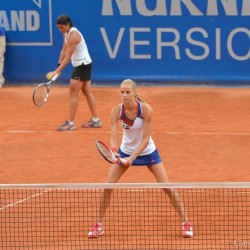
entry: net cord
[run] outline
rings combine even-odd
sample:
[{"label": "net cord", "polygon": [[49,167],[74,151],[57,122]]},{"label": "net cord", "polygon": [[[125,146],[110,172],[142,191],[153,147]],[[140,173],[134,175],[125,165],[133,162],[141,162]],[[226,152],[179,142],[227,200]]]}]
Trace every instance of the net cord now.
[{"label": "net cord", "polygon": [[198,188],[250,188],[250,182],[173,182],[169,183],[52,183],[30,184],[0,184],[0,189],[31,189],[35,188],[52,189],[82,189],[105,188],[143,188]]}]

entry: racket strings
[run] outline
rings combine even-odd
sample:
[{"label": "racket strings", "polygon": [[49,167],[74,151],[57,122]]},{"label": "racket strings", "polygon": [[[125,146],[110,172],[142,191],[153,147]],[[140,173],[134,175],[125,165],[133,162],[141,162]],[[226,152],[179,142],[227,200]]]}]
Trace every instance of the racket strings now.
[{"label": "racket strings", "polygon": [[117,160],[117,159],[112,151],[110,150],[102,144],[98,143],[98,147],[102,154],[111,162],[116,162]]},{"label": "racket strings", "polygon": [[40,105],[44,104],[48,98],[48,88],[47,86],[43,84],[43,85],[38,86],[35,91],[34,94],[33,98],[35,103],[35,104]]}]

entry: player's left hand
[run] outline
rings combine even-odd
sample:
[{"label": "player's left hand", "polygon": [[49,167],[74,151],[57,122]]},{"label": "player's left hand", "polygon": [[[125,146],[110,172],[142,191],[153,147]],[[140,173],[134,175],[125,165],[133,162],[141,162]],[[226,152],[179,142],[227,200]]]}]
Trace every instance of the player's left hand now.
[{"label": "player's left hand", "polygon": [[122,166],[128,167],[132,165],[132,161],[131,157],[126,157],[124,158],[123,159]]}]

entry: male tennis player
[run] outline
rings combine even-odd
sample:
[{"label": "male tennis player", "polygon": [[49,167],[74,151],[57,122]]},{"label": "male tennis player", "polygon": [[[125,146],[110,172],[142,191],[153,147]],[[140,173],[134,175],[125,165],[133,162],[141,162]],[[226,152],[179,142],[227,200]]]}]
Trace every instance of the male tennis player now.
[{"label": "male tennis player", "polygon": [[[166,171],[151,135],[151,129],[152,109],[150,105],[144,102],[137,96],[136,85],[134,81],[127,79],[122,82],[120,88],[122,103],[113,108],[111,115],[111,139],[110,143],[115,152],[118,145],[118,123],[120,122],[123,128],[122,142],[118,151],[119,156],[127,161],[127,165],[112,164],[108,173],[106,181],[108,183],[116,183],[131,165],[136,166],[146,166],[155,177],[158,182],[163,183],[168,182],[168,177]],[[193,229],[191,224],[188,220],[183,204],[176,190],[164,189],[164,191],[168,196],[172,205],[176,210],[181,220],[182,237],[189,238],[193,237]],[[102,220],[108,207],[112,190],[110,189],[105,189],[101,201],[100,208],[97,215],[97,219],[88,235],[90,238],[99,236],[103,234]]]},{"label": "male tennis player", "polygon": [[95,98],[91,90],[91,77],[92,61],[90,56],[88,50],[85,40],[81,33],[74,27],[72,21],[68,15],[62,15],[57,18],[56,22],[57,26],[60,31],[64,36],[64,40],[63,47],[60,54],[58,66],[56,70],[48,73],[47,75],[52,76],[60,73],[67,65],[71,61],[74,69],[71,75],[69,92],[70,96],[70,101],[69,114],[68,118],[65,123],[58,127],[57,131],[69,131],[77,129],[74,123],[75,116],[78,108],[78,94],[80,90],[85,95],[92,117],[87,123],[83,123],[82,126],[84,128],[100,128],[102,124],[97,114],[96,107],[96,103]]}]

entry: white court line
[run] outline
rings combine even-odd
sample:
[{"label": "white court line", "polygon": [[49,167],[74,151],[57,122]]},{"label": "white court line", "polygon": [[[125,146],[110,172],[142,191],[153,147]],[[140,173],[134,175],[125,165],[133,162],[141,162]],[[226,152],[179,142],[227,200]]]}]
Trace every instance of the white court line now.
[{"label": "white court line", "polygon": [[[129,193],[144,192],[148,192],[148,190],[134,189],[130,189],[132,190],[127,190],[125,191]],[[207,193],[207,191],[205,190],[190,190],[187,192],[183,192],[186,193]],[[243,194],[247,194],[247,195],[249,194],[250,196],[250,191],[237,191],[232,193]],[[157,189],[156,191],[158,192],[162,192],[162,189],[164,189],[164,188],[161,189]],[[219,192],[222,193],[229,193],[226,191],[224,192]],[[176,188],[171,188],[174,189]]]},{"label": "white court line", "polygon": [[[47,131],[41,130],[34,131],[30,130],[14,130],[0,131],[0,133],[15,133],[19,134],[32,133],[50,133],[67,134],[73,134],[71,135],[79,133],[90,134],[94,134],[98,133],[95,129],[94,131],[89,129],[90,130],[84,130],[86,131],[81,130],[80,132],[80,130],[76,131],[65,131],[61,132],[55,131],[51,131],[45,130]],[[105,134],[110,134],[110,131],[99,131],[99,134],[100,133]]]},{"label": "white court line", "polygon": [[[99,134],[97,133],[106,134],[110,134],[110,131],[106,131],[94,129],[95,130],[88,129],[87,130],[67,131],[62,132],[54,131],[48,131],[40,130],[36,131],[28,130],[14,130],[0,131],[0,133],[15,133],[19,134],[32,133],[49,133],[68,134],[76,134],[81,133],[86,134],[84,133],[91,134]],[[159,133],[155,132],[152,132],[152,134],[174,135],[241,135],[245,136],[246,135],[250,135],[250,132],[184,132],[170,131],[168,132],[163,132]]]},{"label": "white court line", "polygon": [[250,132],[164,132],[161,134],[174,135],[250,135]]},{"label": "white court line", "polygon": [[47,192],[51,190],[49,189],[47,190],[46,190],[43,192],[37,193],[33,195],[23,199],[17,201],[13,203],[11,203],[7,205],[0,208],[0,211],[4,210],[8,208],[24,202],[38,196],[42,195]]},{"label": "white court line", "polygon": [[[187,192],[193,193],[205,193],[208,191],[204,190],[193,190],[186,192],[189,193]],[[243,194],[250,194],[250,191],[235,191],[232,193]],[[229,194],[233,192],[231,192],[226,191],[222,192],[220,191],[220,193],[229,193]]]}]

